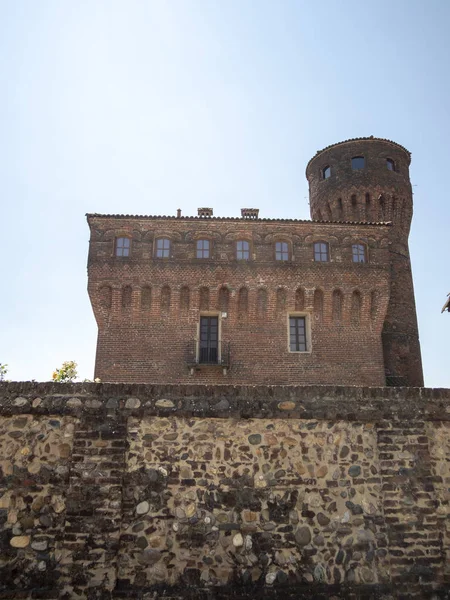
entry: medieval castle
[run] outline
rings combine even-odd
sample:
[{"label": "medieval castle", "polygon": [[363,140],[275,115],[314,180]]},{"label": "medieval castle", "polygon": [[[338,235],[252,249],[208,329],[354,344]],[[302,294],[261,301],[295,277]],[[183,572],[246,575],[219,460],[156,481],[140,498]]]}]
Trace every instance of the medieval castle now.
[{"label": "medieval castle", "polygon": [[245,384],[320,384],[374,386],[423,386],[423,379],[408,242],[413,206],[409,174],[410,154],[401,144],[372,137],[353,139],[334,144],[317,153],[307,165],[312,221],[260,218],[258,209],[242,209],[240,218],[215,217],[211,208],[200,208],[196,217],[173,216],[87,215],[91,233],[88,267],[90,297],[99,329],[95,376],[111,382]]},{"label": "medieval castle", "polygon": [[317,153],[307,166],[312,221],[259,218],[258,209],[242,209],[241,218],[220,218],[204,207],[196,217],[88,215],[91,234],[87,285],[99,329],[95,375],[106,383],[0,382],[0,599],[20,599],[199,600],[309,600],[381,598],[396,600],[449,599],[450,581],[450,390],[422,388],[422,372],[408,244],[412,207],[408,151],[394,142],[370,137],[339,142]]}]

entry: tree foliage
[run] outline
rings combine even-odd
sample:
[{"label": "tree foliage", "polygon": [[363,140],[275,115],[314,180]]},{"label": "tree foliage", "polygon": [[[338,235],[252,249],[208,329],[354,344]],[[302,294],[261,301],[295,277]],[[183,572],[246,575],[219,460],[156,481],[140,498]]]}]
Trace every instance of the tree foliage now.
[{"label": "tree foliage", "polygon": [[77,369],[77,363],[74,361],[65,361],[60,368],[55,370],[52,375],[52,379],[57,382],[65,383],[70,382],[77,378],[78,374]]},{"label": "tree foliage", "polygon": [[3,381],[8,371],[8,365],[6,364],[0,363],[0,381]]}]

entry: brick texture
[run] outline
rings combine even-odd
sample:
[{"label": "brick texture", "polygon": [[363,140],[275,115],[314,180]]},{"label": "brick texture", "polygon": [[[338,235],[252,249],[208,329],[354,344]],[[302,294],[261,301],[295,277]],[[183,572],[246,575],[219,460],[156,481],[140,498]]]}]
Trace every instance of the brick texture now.
[{"label": "brick texture", "polygon": [[[384,385],[386,373],[398,385],[423,385],[413,291],[407,241],[412,211],[411,188],[408,175],[409,153],[393,142],[368,139],[339,144],[319,153],[308,165],[312,218],[321,222],[211,217],[136,217],[112,215],[87,215],[91,233],[88,267],[88,290],[99,329],[95,376],[110,382]],[[230,355],[228,367],[196,365],[200,315],[218,315],[223,357]],[[308,352],[289,352],[288,318],[292,313],[307,317]],[[319,240],[329,244],[329,262],[315,262],[313,246]],[[115,239],[126,236],[130,241],[129,256],[115,256]],[[200,239],[210,240],[211,257],[196,259],[196,242]],[[366,250],[366,263],[353,263],[352,244],[361,243]],[[156,257],[157,239],[170,239],[170,257]],[[237,260],[236,245],[240,239],[250,244],[249,260]],[[356,154],[365,156],[366,166],[362,171],[351,171],[350,158]],[[275,243],[287,242],[288,260],[276,261]],[[331,176],[325,180],[321,176],[324,165],[331,165]],[[386,169],[386,156],[394,161],[396,172]]]},{"label": "brick texture", "polygon": [[[333,145],[320,152],[309,162],[306,172],[310,187],[310,199],[311,215],[313,219],[364,221],[389,221],[393,225],[388,231],[389,266],[390,270],[389,302],[382,333],[385,367],[388,375],[397,378],[397,385],[423,386],[423,377],[408,240],[413,210],[412,189],[409,177],[410,154],[405,148],[391,141],[370,138],[353,140]],[[364,169],[352,170],[351,158],[361,156],[365,159]],[[323,169],[330,165],[331,175],[328,179],[323,179]],[[395,170],[387,169],[389,159]]]}]

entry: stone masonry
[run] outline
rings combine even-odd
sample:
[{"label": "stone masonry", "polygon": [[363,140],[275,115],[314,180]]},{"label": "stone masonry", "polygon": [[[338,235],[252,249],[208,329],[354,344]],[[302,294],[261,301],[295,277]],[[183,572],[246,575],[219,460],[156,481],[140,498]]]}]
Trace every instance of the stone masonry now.
[{"label": "stone masonry", "polygon": [[318,386],[245,386],[1,383],[0,388],[0,599],[110,598],[243,598],[449,598],[450,577],[450,391],[406,388],[366,388]]}]

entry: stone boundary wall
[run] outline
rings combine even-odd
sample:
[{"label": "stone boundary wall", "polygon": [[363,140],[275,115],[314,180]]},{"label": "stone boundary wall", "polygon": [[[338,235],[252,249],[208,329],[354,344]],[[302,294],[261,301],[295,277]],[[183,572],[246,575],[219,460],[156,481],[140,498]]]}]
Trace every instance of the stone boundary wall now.
[{"label": "stone boundary wall", "polygon": [[314,386],[236,386],[24,383],[0,383],[0,599],[107,598],[327,598],[450,598],[450,390],[415,388],[369,388]]}]

